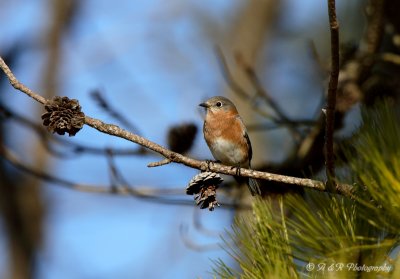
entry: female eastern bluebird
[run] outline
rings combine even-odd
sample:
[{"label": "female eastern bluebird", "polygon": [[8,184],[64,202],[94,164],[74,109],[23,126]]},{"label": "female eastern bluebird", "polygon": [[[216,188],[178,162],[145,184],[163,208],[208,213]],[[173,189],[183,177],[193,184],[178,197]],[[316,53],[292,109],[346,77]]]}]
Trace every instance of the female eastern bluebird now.
[{"label": "female eastern bluebird", "polygon": [[[250,163],[252,158],[252,149],[250,140],[248,136],[246,128],[234,104],[227,98],[221,96],[217,96],[209,99],[199,105],[206,109],[206,115],[203,128],[204,137],[214,158],[224,164],[239,167],[249,168],[251,167]],[[261,194],[257,181],[253,179],[246,178],[246,182],[252,195]]]}]

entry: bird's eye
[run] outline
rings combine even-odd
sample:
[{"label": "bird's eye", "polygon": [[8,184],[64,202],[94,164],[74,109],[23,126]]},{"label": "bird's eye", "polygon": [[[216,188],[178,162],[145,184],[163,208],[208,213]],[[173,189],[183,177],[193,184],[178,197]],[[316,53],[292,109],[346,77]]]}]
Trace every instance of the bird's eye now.
[{"label": "bird's eye", "polygon": [[216,105],[217,107],[221,107],[222,105],[222,103],[221,102],[217,102]]}]

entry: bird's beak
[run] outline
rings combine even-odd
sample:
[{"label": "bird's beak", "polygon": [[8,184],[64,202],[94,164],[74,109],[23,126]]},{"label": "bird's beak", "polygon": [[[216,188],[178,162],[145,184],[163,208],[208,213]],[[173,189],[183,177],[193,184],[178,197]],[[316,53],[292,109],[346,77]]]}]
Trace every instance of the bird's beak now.
[{"label": "bird's beak", "polygon": [[205,108],[207,108],[210,106],[206,103],[202,103],[198,105]]}]

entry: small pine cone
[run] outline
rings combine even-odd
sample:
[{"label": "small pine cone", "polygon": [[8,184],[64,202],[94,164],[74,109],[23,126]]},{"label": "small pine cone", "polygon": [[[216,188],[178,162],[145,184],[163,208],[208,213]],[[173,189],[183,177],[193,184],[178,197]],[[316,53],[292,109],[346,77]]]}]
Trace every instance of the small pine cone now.
[{"label": "small pine cone", "polygon": [[81,107],[77,99],[71,99],[71,100],[67,97],[61,97],[57,96],[45,103],[45,108],[46,112],[40,117],[43,119],[43,125],[47,127],[48,130],[59,135],[64,135],[66,131],[70,135],[68,136],[73,136],[83,127],[84,123],[85,116],[83,112],[81,112]]},{"label": "small pine cone", "polygon": [[219,187],[216,185],[209,185],[201,188],[200,193],[196,194],[194,198],[196,202],[197,205],[200,206],[200,209],[204,209],[207,208],[211,211],[213,211],[215,207],[215,206],[219,206],[218,202],[216,199],[216,189]]},{"label": "small pine cone", "polygon": [[193,177],[190,181],[189,184],[186,189],[186,194],[191,195],[200,193],[201,188],[210,185],[219,185],[223,180],[220,176],[219,174],[211,172],[201,172]]},{"label": "small pine cone", "polygon": [[188,124],[183,124],[171,127],[168,132],[168,143],[169,149],[170,149],[175,152],[183,154],[184,153],[188,151],[189,151],[193,144],[197,131],[197,126],[192,123],[186,123]]},{"label": "small pine cone", "polygon": [[189,195],[193,195],[197,205],[199,205],[201,209],[207,208],[211,211],[214,210],[215,206],[219,206],[216,197],[216,191],[219,185],[223,180],[219,174],[210,172],[202,172],[191,179],[187,188],[186,189],[186,193]]}]

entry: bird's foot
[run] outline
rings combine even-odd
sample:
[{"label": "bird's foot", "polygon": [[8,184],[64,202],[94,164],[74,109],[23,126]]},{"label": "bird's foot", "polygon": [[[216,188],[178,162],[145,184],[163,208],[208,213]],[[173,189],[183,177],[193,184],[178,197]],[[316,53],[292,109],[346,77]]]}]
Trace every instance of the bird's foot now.
[{"label": "bird's foot", "polygon": [[240,165],[236,165],[238,166],[232,166],[231,168],[232,170],[235,169],[236,175],[237,176],[241,176],[241,174]]},{"label": "bird's foot", "polygon": [[207,170],[205,171],[210,172],[210,165],[214,163],[220,163],[220,161],[216,160],[218,161],[210,160],[206,160],[207,166]]}]

